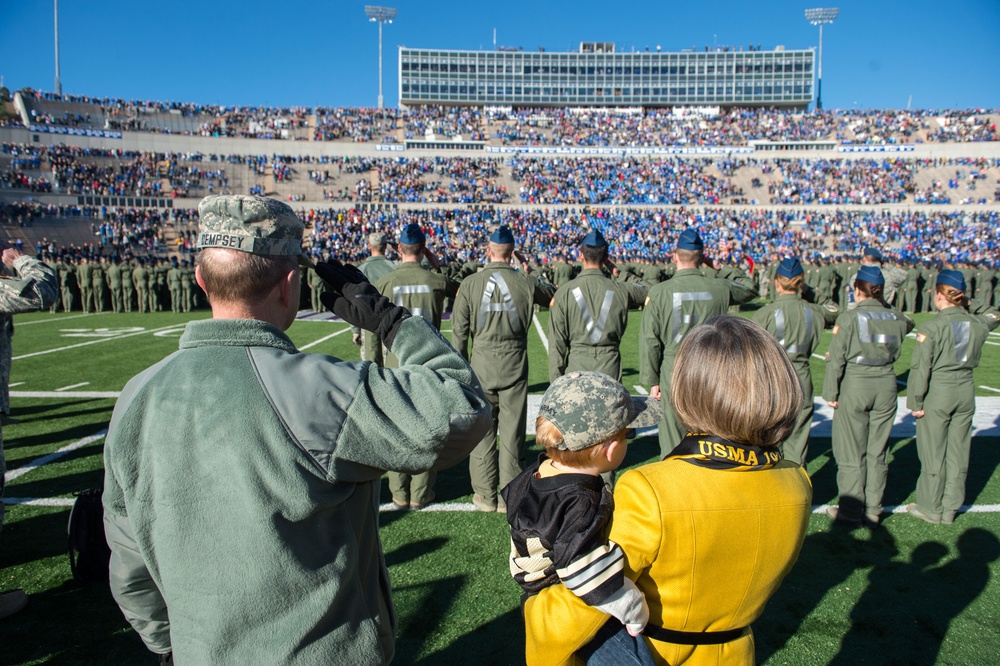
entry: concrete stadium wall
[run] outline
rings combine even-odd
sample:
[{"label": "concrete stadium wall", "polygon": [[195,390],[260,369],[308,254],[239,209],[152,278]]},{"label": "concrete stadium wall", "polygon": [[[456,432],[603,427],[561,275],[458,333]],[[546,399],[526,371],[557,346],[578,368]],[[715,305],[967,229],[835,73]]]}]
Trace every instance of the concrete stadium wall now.
[{"label": "concrete stadium wall", "polygon": [[[26,128],[0,127],[0,142],[34,144],[49,146],[63,144],[95,148],[158,152],[251,155],[314,156],[422,157],[433,156],[456,157],[494,157],[502,159],[510,156],[504,154],[473,151],[421,150],[391,151],[379,150],[377,143],[325,142],[252,139],[222,137],[209,137],[131,132],[123,132],[121,139],[64,135],[32,131]],[[974,143],[914,144],[912,152],[875,152],[843,153],[831,150],[815,151],[764,151],[742,156],[763,159],[797,158],[864,159],[900,157],[905,158],[1000,158],[1000,142],[980,142]],[[592,154],[557,155],[566,158],[595,157],[618,158],[620,154],[601,154],[596,152]],[[675,156],[692,159],[709,157],[713,155],[692,154]]]}]

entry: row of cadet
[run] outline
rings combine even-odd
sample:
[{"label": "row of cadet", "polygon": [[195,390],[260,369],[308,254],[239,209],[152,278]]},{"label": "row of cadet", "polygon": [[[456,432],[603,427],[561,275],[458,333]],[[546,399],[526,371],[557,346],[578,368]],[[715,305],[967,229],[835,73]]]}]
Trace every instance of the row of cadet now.
[{"label": "row of cadet", "polygon": [[[418,224],[411,224],[399,235],[399,266],[386,258],[390,238],[382,231],[369,235],[370,258],[359,267],[384,295],[440,328],[446,301],[452,298],[452,343],[471,363],[494,407],[495,430],[469,458],[475,506],[487,511],[504,509],[499,492],[524,468],[527,382],[527,334],[535,306],[549,306],[548,348],[550,381],[573,371],[601,371],[620,381],[622,377],[620,346],[631,309],[642,308],[639,354],[639,383],[650,387],[653,398],[668,395],[674,358],[682,340],[693,327],[759,296],[755,280],[740,268],[724,265],[705,255],[703,241],[693,228],[680,233],[667,280],[649,285],[648,274],[610,262],[607,242],[598,230],[586,235],[579,247],[580,271],[563,261],[548,265],[548,275],[536,279],[533,266],[516,250],[512,230],[502,225],[490,237],[485,268],[472,264],[460,267],[461,283],[445,274]],[[782,446],[786,459],[805,465],[814,398],[809,363],[825,327],[834,326],[823,396],[835,409],[833,438],[842,506],[833,512],[838,521],[879,523],[888,438],[898,402],[893,362],[899,357],[903,338],[915,323],[889,304],[890,275],[904,284],[897,268],[883,265],[883,256],[877,248],[866,248],[861,259],[842,279],[848,285],[842,305],[806,284],[806,267],[796,258],[776,259],[768,268],[771,301],[752,316],[779,340],[800,377],[804,398],[796,429]],[[951,522],[962,504],[973,406],[972,374],[988,331],[996,326],[996,309],[964,298],[969,286],[961,270],[936,270],[931,298],[941,315],[922,326],[911,368],[907,402],[917,418],[922,461],[941,458],[935,470],[927,463],[919,481],[918,505],[932,521]],[[411,477],[389,475],[392,500],[400,507],[420,508],[434,499],[433,473]],[[669,453],[686,434],[667,399],[659,433],[661,456]],[[371,332],[356,337],[363,357],[393,368],[395,361]],[[957,316],[963,323],[953,329],[940,323]],[[961,419],[950,401],[962,395]],[[311,282],[316,298],[324,287],[316,277]],[[950,440],[933,439],[954,427]],[[949,397],[940,408],[942,390]]]}]

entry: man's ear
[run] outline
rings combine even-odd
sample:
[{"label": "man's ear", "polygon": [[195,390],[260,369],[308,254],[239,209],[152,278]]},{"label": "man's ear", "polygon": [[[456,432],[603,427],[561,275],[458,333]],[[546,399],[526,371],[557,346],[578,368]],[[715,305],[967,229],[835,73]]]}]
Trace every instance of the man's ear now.
[{"label": "man's ear", "polygon": [[278,283],[280,302],[282,306],[288,306],[291,300],[293,288],[296,281],[300,280],[300,275],[297,268],[291,270],[286,274],[285,278]]},{"label": "man's ear", "polygon": [[195,267],[195,278],[197,283],[202,290],[205,291],[205,284],[201,272],[200,265]]}]

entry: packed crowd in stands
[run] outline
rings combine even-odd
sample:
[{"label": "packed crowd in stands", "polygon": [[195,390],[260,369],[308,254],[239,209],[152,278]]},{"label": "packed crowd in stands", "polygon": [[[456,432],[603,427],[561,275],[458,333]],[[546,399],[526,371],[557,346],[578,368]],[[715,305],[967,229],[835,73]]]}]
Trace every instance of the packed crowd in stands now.
[{"label": "packed crowd in stands", "polygon": [[[232,107],[174,102],[136,101],[68,95],[60,102],[53,93],[36,92],[25,96],[41,108],[32,110],[34,123],[92,127],[99,117],[103,127],[156,132],[174,132],[179,130],[144,121],[142,116],[154,113],[175,113],[201,122],[187,134],[270,139],[311,139],[320,141],[395,142],[401,138],[420,139],[429,131],[440,137],[459,137],[505,145],[573,146],[580,147],[630,146],[652,147],[681,146],[745,146],[751,141],[829,140],[849,144],[887,144],[929,142],[975,142],[1000,140],[996,123],[997,109],[847,110],[828,109],[807,111],[748,108],[721,109],[708,115],[675,114],[673,108],[632,111],[560,108],[484,109],[477,107],[422,106],[409,109]],[[93,112],[60,110],[59,104],[92,105]],[[311,133],[308,129],[313,115],[316,123]]]}]

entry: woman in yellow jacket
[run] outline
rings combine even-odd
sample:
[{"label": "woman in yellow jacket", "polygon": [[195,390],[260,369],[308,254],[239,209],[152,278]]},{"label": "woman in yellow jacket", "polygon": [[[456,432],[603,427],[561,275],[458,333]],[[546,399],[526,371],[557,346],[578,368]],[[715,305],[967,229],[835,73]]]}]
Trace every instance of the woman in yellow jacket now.
[{"label": "woman in yellow jacket", "polygon": [[[699,665],[753,664],[755,643],[749,625],[755,621],[798,557],[810,511],[811,484],[800,466],[782,460],[778,446],[794,427],[802,398],[799,381],[784,351],[763,328],[741,317],[719,317],[692,330],[681,345],[672,377],[670,399],[681,420],[691,433],[663,460],[623,473],[615,487],[615,508],[610,539],[621,546],[626,556],[626,573],[646,596],[650,615],[644,638],[659,663]],[[577,652],[599,634],[609,617],[583,603],[562,586],[551,586],[524,602],[528,666],[583,663]]]}]

